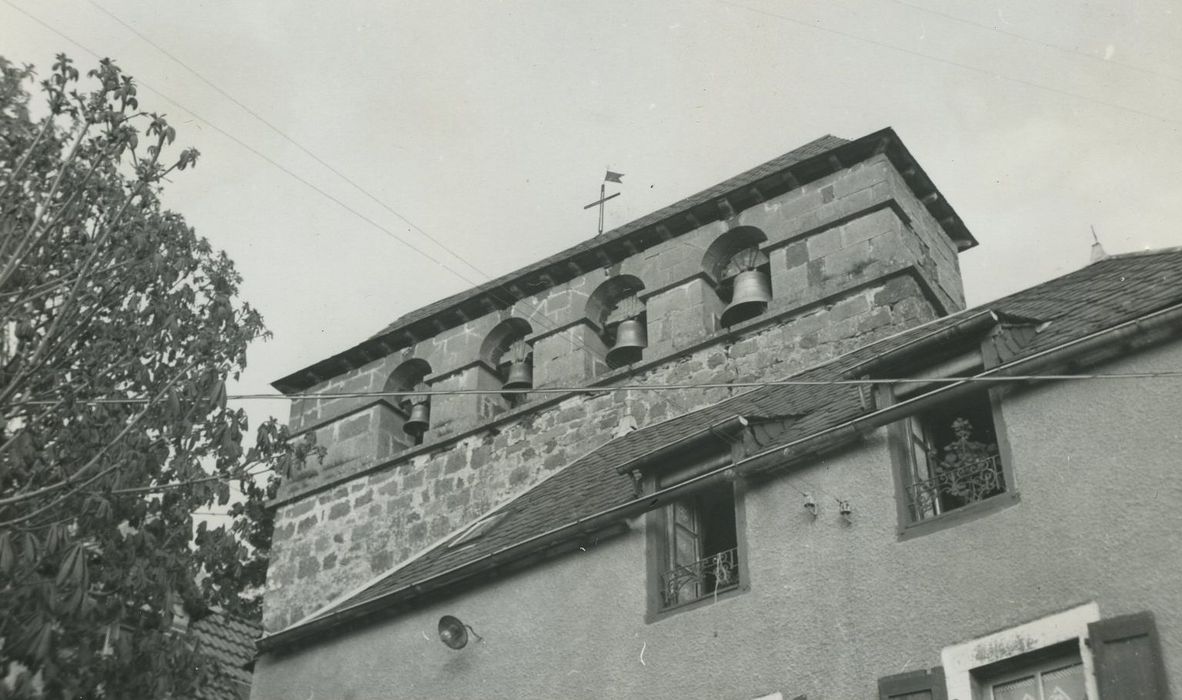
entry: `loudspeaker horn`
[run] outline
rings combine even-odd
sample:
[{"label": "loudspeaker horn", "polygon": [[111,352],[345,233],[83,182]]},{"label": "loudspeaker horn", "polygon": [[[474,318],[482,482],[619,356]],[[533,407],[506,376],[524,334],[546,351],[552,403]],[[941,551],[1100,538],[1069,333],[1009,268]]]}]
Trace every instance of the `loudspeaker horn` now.
[{"label": "loudspeaker horn", "polygon": [[438,633],[442,642],[451,649],[458,650],[467,646],[469,633],[479,641],[483,641],[481,637],[475,633],[470,626],[465,624],[456,617],[449,615],[445,615],[440,618],[438,625]]}]

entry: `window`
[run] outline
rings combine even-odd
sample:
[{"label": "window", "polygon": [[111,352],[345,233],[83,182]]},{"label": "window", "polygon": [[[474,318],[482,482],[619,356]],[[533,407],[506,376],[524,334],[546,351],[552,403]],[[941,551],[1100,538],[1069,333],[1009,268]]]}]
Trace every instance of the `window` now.
[{"label": "window", "polygon": [[673,503],[656,512],[655,527],[657,538],[655,589],[656,612],[661,612],[706,599],[713,599],[740,586],[740,557],[734,486],[727,483]]},{"label": "window", "polygon": [[631,475],[638,495],[648,494],[650,509],[646,515],[647,621],[652,622],[670,613],[704,605],[749,589],[746,565],[744,482],[726,471],[742,448],[736,435],[748,426],[746,417],[735,415],[650,450],[643,455],[616,468],[619,473]]},{"label": "window", "polygon": [[960,400],[955,400],[906,418],[903,422],[905,464],[903,478],[903,493],[909,524],[925,521],[1001,494],[1007,490],[1007,481],[998,446],[998,440],[989,393],[981,392]]},{"label": "window", "polygon": [[[941,652],[942,672],[946,681],[947,697],[962,700],[1026,700],[1076,700],[1081,697],[1129,700],[1164,700],[1170,697],[1159,637],[1152,613],[1147,611],[1102,619],[1098,604],[1091,602],[945,648]],[[880,688],[893,678],[880,679]]]},{"label": "window", "polygon": [[893,424],[890,430],[891,452],[896,478],[900,535],[905,537],[924,533],[991,512],[1016,502],[1017,494],[1009,461],[1000,406],[1000,388],[982,388],[941,401],[936,398],[939,389],[948,386],[947,379],[974,376],[983,370],[982,352],[972,351],[928,360],[925,367],[918,367],[913,363],[895,365],[891,374],[915,379],[880,389],[880,398],[887,404],[918,400],[907,416]]},{"label": "window", "polygon": [[1028,664],[1018,670],[980,679],[980,700],[1084,700],[1086,696],[1085,670],[1077,650],[1073,650],[1068,655]]}]

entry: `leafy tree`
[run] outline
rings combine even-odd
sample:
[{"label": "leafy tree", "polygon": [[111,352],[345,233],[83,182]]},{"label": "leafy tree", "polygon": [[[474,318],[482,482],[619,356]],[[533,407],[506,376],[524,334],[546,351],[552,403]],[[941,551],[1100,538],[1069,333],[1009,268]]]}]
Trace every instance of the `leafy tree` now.
[{"label": "leafy tree", "polygon": [[[235,612],[258,612],[242,590],[261,585],[269,534],[261,503],[276,484],[256,483],[257,473],[301,459],[309,447],[291,450],[284,429],[272,420],[259,427],[253,447],[248,444],[246,412],[227,407],[225,382],[245,368],[247,345],[266,334],[260,315],[236,297],[240,278],[229,259],[195,234],[180,215],[162,208],[159,195],[166,178],[195,165],[196,150],[172,151],[175,132],[162,116],[140,110],[135,83],[107,59],[83,78],[68,58],[60,55],[40,87],[42,101],[30,101],[32,70],[0,59],[0,412],[0,696],[160,697],[189,695],[209,679],[210,665],[188,637],[170,632],[175,609],[196,613],[215,603]],[[233,483],[243,492],[234,527],[194,532],[194,511],[230,501]]]}]

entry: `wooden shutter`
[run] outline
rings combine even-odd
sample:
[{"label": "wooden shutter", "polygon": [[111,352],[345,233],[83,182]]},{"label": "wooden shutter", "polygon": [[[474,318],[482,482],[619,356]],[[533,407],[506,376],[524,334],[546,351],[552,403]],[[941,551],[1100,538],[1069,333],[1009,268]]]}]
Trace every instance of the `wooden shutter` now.
[{"label": "wooden shutter", "polygon": [[945,679],[942,667],[936,667],[930,670],[920,670],[879,678],[879,700],[947,700]]},{"label": "wooden shutter", "polygon": [[1100,700],[1170,700],[1170,695],[1157,632],[1152,612],[1144,612],[1101,620],[1089,625],[1090,645],[1093,654]]}]

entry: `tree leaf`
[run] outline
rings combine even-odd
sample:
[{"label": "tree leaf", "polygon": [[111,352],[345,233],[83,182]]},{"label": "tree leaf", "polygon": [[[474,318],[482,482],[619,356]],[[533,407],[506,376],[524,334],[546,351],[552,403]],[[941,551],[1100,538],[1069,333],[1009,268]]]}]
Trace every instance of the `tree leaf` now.
[{"label": "tree leaf", "polygon": [[74,543],[66,552],[59,566],[55,582],[60,587],[75,580],[77,575],[78,561],[81,556],[83,551],[80,544]]},{"label": "tree leaf", "polygon": [[0,573],[7,575],[12,572],[16,561],[12,538],[12,530],[4,530],[0,535]]},{"label": "tree leaf", "polygon": [[226,407],[227,396],[225,383],[221,380],[217,380],[212,387],[209,398],[210,404],[219,409],[224,410]]}]

